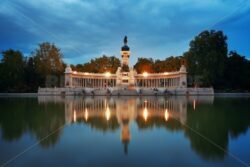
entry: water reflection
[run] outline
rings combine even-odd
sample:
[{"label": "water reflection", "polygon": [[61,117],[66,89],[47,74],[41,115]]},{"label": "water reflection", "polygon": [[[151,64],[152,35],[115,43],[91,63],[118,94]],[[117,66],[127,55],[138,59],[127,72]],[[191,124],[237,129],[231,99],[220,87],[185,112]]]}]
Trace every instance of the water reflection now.
[{"label": "water reflection", "polygon": [[[57,103],[49,100],[42,104],[39,104],[35,98],[27,98],[29,99],[21,98],[1,98],[0,103],[0,109],[1,107],[0,116],[1,139],[10,142],[14,142],[20,139],[23,135],[27,133],[32,136],[39,140],[46,136],[65,124],[65,115],[63,111],[64,109],[64,103]],[[61,134],[61,131],[57,131],[46,140],[44,140],[39,144],[44,148],[48,148],[56,144]]]},{"label": "water reflection", "polygon": [[[134,140],[131,132],[132,122],[140,129],[156,129],[163,128],[170,132],[178,131],[183,133],[190,142],[191,148],[202,158],[208,160],[221,160],[225,157],[225,153],[193,132],[192,129],[200,133],[208,138],[224,149],[228,149],[229,140],[236,138],[241,134],[246,133],[250,124],[249,99],[222,99],[224,98],[215,99],[211,96],[205,97],[108,97],[85,97],[40,97],[38,99],[1,99],[0,104],[1,108],[0,117],[1,140],[12,142],[18,141],[26,132],[38,140],[42,138],[64,124],[83,124],[90,127],[95,130],[105,132],[111,132],[119,131],[120,135],[120,140],[123,145],[125,154],[129,154],[129,143]],[[62,134],[62,129],[41,143],[42,148],[53,147],[59,140]],[[190,129],[182,125],[187,125]]]},{"label": "water reflection", "polygon": [[127,154],[128,152],[128,145],[131,139],[130,126],[131,122],[135,121],[140,129],[143,129],[155,127],[164,127],[170,130],[179,130],[183,129],[182,124],[186,124],[187,118],[187,104],[197,100],[202,103],[211,104],[213,103],[213,96],[206,97],[177,97],[139,97],[141,98],[133,97],[112,97],[108,98],[102,97],[94,97],[78,98],[66,97],[65,99],[58,97],[39,97],[39,103],[47,103],[48,101],[61,102],[65,103],[65,122],[70,124],[75,122],[79,123],[81,122],[88,125],[97,130],[104,131],[112,131],[120,129],[121,142],[124,144],[124,153]]}]

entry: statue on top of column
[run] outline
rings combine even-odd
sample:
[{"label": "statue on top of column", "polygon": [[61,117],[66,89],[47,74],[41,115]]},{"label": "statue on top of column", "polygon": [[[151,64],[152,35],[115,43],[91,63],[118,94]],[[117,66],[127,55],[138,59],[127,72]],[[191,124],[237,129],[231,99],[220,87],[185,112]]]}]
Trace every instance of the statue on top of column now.
[{"label": "statue on top of column", "polygon": [[127,36],[125,36],[124,39],[124,45],[127,45],[128,39],[127,41]]}]

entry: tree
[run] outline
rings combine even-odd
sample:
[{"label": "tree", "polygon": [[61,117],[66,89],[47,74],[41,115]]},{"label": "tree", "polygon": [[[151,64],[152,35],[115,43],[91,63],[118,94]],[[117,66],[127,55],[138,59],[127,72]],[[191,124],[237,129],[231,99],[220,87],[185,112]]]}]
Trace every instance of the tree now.
[{"label": "tree", "polygon": [[34,58],[35,57],[30,57],[28,58],[27,59],[25,69],[25,79],[28,93],[29,92],[36,92],[38,87],[39,87],[39,74],[35,71],[37,71],[35,67]]},{"label": "tree", "polygon": [[119,59],[114,56],[110,56],[103,55],[103,56],[98,58],[92,59],[91,60],[91,61],[82,65],[79,65],[79,64],[74,67],[73,66],[73,70],[76,70],[84,72],[101,73],[107,72],[114,73],[118,70],[117,69],[120,65],[121,64]]},{"label": "tree", "polygon": [[160,72],[164,72],[179,71],[180,68],[182,64],[186,64],[184,63],[186,62],[184,58],[180,56],[175,57],[171,56],[172,57],[169,57],[164,60],[156,60],[154,64],[154,71],[159,73]]},{"label": "tree", "polygon": [[[58,48],[53,44],[47,43],[49,42],[45,42],[41,44],[39,44],[39,48],[37,49],[36,50],[33,56],[34,56],[34,60],[36,72],[39,74],[40,78],[40,85],[43,86],[44,86],[46,77],[48,78],[49,76],[54,75],[58,77],[63,74],[64,70],[64,64],[62,60],[62,53],[61,53],[59,48]],[[59,83],[56,84],[59,85]]]},{"label": "tree", "polygon": [[189,51],[184,54],[185,57],[187,61],[189,75],[191,75],[194,79],[196,75],[197,76],[200,76],[203,84],[205,86],[209,86],[214,85],[212,86],[216,87],[221,84],[226,62],[228,49],[227,51],[227,41],[226,43],[227,38],[223,33],[222,31],[216,31],[212,30],[210,31],[204,31],[194,38],[190,43],[190,47]]},{"label": "tree", "polygon": [[247,76],[250,76],[250,61],[245,58],[245,57],[240,55],[235,51],[230,51],[229,56],[227,60],[225,72],[225,81],[226,79],[225,86],[228,88],[236,90],[250,90],[250,78]]},{"label": "tree", "polygon": [[10,49],[3,52],[2,53],[3,57],[1,61],[0,72],[0,90],[3,92],[14,92],[18,90],[20,90],[24,88],[24,75],[25,63],[24,58],[21,52]]},{"label": "tree", "polygon": [[156,72],[154,70],[154,62],[152,58],[138,58],[138,60],[136,64],[135,63],[134,67],[138,74],[139,73],[148,72],[148,73],[152,73]]}]

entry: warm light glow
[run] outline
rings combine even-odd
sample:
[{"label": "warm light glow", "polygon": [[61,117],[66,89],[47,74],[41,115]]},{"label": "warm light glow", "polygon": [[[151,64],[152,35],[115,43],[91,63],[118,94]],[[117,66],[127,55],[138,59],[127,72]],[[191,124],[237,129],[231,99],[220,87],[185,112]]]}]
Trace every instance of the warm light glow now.
[{"label": "warm light glow", "polygon": [[148,76],[148,73],[147,72],[143,72],[143,76],[146,77]]},{"label": "warm light glow", "polygon": [[143,116],[145,121],[147,121],[148,115],[148,111],[146,107],[145,107],[143,111]]},{"label": "warm light glow", "polygon": [[87,122],[88,118],[88,111],[86,107],[85,112],[85,119]]},{"label": "warm light glow", "polygon": [[168,72],[164,72],[165,76],[166,75],[170,74]]},{"label": "warm light glow", "polygon": [[77,74],[77,71],[73,71],[73,74]]},{"label": "warm light glow", "polygon": [[76,110],[74,110],[73,117],[73,121],[76,122]]},{"label": "warm light glow", "polygon": [[105,75],[106,77],[110,77],[111,75],[111,73],[110,72],[106,72]]},{"label": "warm light glow", "polygon": [[108,106],[105,112],[106,120],[108,121],[109,120],[111,115],[109,107]]},{"label": "warm light glow", "polygon": [[87,72],[83,73],[86,75],[89,75],[89,73]]},{"label": "warm light glow", "polygon": [[167,110],[166,108],[164,116],[165,117],[165,121],[167,121],[169,118],[168,108]]},{"label": "warm light glow", "polygon": [[196,107],[196,100],[193,100],[193,108],[195,111]]}]

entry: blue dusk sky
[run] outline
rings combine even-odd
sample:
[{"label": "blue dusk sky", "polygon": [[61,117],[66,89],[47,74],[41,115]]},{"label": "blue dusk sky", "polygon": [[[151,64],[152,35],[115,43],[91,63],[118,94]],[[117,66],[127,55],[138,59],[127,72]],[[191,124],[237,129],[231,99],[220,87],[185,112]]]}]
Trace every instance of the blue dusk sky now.
[{"label": "blue dusk sky", "polygon": [[27,56],[36,49],[39,43],[46,41],[56,44],[61,50],[64,56],[63,58],[66,63],[78,64],[87,62],[92,58],[98,57],[104,54],[111,56],[114,55],[120,58],[120,49],[123,44],[123,39],[126,34],[128,37],[128,44],[131,50],[131,65],[135,63],[138,57],[150,57],[154,59],[165,59],[166,57],[182,55],[189,47],[189,42],[198,34],[204,30],[210,29],[221,30],[228,36],[228,40],[229,50],[234,50],[250,59],[250,0],[142,0],[57,0],[0,0],[0,51],[11,48],[20,50]]}]

